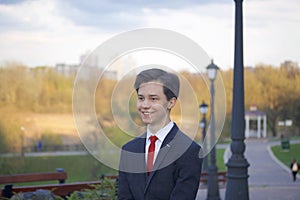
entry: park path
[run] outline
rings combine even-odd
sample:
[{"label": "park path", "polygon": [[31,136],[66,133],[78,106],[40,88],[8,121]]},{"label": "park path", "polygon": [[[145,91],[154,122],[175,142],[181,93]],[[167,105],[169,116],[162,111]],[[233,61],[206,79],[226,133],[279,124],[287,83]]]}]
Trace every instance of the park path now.
[{"label": "park path", "polygon": [[276,161],[268,147],[272,144],[276,144],[277,142],[270,143],[266,140],[249,140],[245,142],[247,147],[245,156],[250,164],[250,167],[248,168],[249,178],[249,185],[254,187],[267,186],[293,186],[297,185],[300,190],[300,180],[295,183],[292,181],[292,177],[289,169],[284,168]]},{"label": "park path", "polygon": [[[279,142],[269,142],[265,139],[249,139],[245,141],[246,145],[246,149],[245,156],[250,165],[248,169],[249,179],[248,178],[249,190],[249,195],[250,199],[255,200],[300,200],[300,181],[299,176],[297,181],[293,183],[291,174],[288,168],[279,163],[269,150],[271,145],[279,145]],[[207,190],[199,190],[197,197],[197,200],[206,199]],[[220,191],[220,195],[221,199],[225,199],[225,190],[223,187]],[[230,157],[230,151],[226,151],[225,159]]]}]

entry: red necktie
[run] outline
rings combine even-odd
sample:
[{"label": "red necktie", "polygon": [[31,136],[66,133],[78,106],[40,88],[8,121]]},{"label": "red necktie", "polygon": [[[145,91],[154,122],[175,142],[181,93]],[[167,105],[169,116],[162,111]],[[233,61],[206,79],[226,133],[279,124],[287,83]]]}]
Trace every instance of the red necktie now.
[{"label": "red necktie", "polygon": [[150,144],[148,150],[147,163],[147,167],[148,177],[152,169],[153,165],[154,156],[155,150],[155,143],[158,138],[155,136],[150,136]]}]

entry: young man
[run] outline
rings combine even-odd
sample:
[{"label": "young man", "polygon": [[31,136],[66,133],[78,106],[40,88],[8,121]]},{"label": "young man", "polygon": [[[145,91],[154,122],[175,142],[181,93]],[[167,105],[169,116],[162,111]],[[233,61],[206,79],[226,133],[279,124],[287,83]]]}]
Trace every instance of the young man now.
[{"label": "young man", "polygon": [[190,138],[180,131],[176,124],[170,118],[170,112],[176,103],[179,91],[179,80],[176,75],[160,69],[149,69],[138,74],[134,85],[138,96],[137,105],[137,109],[143,122],[147,125],[147,131],[140,137],[134,139],[123,146],[121,154],[118,184],[118,196],[119,200],[176,200],[194,200],[198,190],[201,172],[202,161],[199,157],[200,146],[191,140]]}]

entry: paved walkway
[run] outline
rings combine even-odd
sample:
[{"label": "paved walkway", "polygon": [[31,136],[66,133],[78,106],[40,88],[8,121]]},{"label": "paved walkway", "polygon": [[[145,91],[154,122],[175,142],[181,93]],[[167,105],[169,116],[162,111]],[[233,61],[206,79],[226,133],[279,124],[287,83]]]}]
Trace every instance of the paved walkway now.
[{"label": "paved walkway", "polygon": [[[289,169],[276,160],[269,149],[270,145],[281,144],[278,142],[269,142],[266,140],[263,139],[259,140],[246,140],[246,151],[245,156],[250,164],[248,171],[249,177],[248,181],[249,187],[249,193],[250,199],[255,200],[300,200],[300,182],[299,175],[297,181],[293,183],[291,173]],[[206,199],[207,190],[199,190],[197,197],[197,200],[201,200]],[[220,189],[220,195],[221,199],[225,199],[225,188]]]}]

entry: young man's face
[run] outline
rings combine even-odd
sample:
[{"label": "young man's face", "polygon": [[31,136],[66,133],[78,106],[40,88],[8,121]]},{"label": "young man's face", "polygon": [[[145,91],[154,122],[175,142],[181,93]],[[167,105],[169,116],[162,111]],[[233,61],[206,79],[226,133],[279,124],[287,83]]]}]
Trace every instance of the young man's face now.
[{"label": "young man's face", "polygon": [[163,91],[163,86],[161,83],[155,82],[147,82],[149,83],[144,83],[140,85],[138,92],[138,95],[137,108],[143,122],[148,125],[154,126],[159,128],[159,129],[164,127],[170,120],[170,110],[175,104],[176,100],[177,99],[173,98],[169,101],[167,99]]}]

